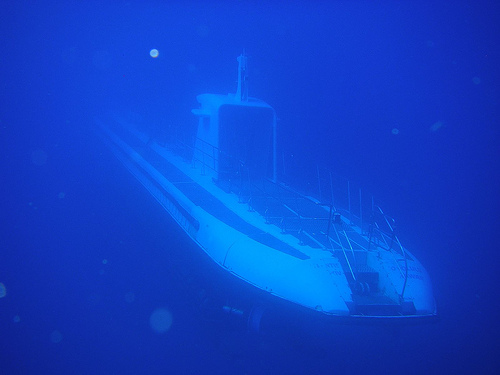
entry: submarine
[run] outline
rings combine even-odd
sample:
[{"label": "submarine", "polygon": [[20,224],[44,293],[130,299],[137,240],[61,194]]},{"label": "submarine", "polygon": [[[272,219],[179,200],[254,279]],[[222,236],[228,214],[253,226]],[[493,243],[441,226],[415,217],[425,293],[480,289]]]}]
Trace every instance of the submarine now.
[{"label": "submarine", "polygon": [[[436,318],[437,311],[430,278],[423,265],[401,242],[395,231],[395,221],[382,210],[375,200],[329,170],[316,168],[313,188],[306,192],[281,180],[278,171],[278,124],[276,111],[270,104],[248,95],[248,57],[242,53],[237,59],[238,64],[236,93],[224,94],[203,93],[197,96],[198,107],[192,110],[194,135],[188,141],[170,137],[166,140],[145,129],[140,122],[115,112],[96,120],[101,138],[124,167],[139,181],[190,238],[197,249],[228,275],[227,282],[239,281],[272,300],[285,301],[330,320],[374,322],[379,321],[417,322]],[[225,304],[222,309],[231,314],[246,316],[250,325],[258,325],[263,312],[262,308],[252,309],[253,314]]]}]

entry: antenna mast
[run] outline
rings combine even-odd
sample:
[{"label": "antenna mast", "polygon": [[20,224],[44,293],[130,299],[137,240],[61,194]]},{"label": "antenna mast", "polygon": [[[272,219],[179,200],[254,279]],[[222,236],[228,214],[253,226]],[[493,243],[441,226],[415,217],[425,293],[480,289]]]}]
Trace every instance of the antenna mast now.
[{"label": "antenna mast", "polygon": [[238,83],[236,95],[236,100],[241,101],[248,101],[248,87],[247,82],[248,78],[247,71],[247,57],[244,52],[237,58],[238,64]]}]

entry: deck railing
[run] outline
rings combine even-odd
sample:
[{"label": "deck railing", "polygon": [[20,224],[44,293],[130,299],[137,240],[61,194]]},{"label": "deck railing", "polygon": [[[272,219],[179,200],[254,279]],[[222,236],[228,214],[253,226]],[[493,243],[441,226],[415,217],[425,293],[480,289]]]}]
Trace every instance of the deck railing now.
[{"label": "deck railing", "polygon": [[[389,251],[393,254],[395,264],[404,279],[400,297],[404,297],[408,276],[408,256],[396,233],[395,226],[395,220],[384,212],[375,202],[373,197],[362,193],[361,188],[353,188],[353,184],[348,180],[334,175],[331,171],[325,170],[321,171],[318,167],[317,171],[318,179],[318,189],[320,200],[326,200],[327,204],[331,204],[334,211],[338,211],[349,220],[351,225],[355,225],[361,229],[361,234],[368,237],[368,244],[367,251],[372,246],[377,246]],[[404,267],[401,267],[396,257],[396,253],[400,255],[404,262]]]},{"label": "deck railing", "polygon": [[[292,233],[301,238],[305,236],[322,248],[332,251],[341,250],[351,276],[356,281],[356,259],[354,247],[365,250],[372,248],[379,247],[390,252],[404,280],[404,284],[399,297],[403,298],[408,276],[407,254],[395,232],[394,219],[384,213],[371,196],[363,193],[348,180],[334,174],[329,170],[317,168],[317,189],[309,194],[301,193],[284,184],[264,179],[253,179],[244,163],[232,157],[206,141],[197,138],[191,147],[184,143],[183,146],[191,149],[193,167],[200,168],[201,174],[212,173],[217,177],[221,176],[220,165],[221,157],[225,158],[225,162],[232,166],[231,177],[226,179],[216,179],[224,188],[237,194],[240,203],[248,204],[249,210],[261,212],[267,223],[277,225],[283,233]],[[360,232],[354,237],[354,232],[348,234],[345,227],[337,221],[334,216],[339,214],[348,220],[348,228],[360,227]],[[397,259],[398,254],[405,261],[402,267]]]}]

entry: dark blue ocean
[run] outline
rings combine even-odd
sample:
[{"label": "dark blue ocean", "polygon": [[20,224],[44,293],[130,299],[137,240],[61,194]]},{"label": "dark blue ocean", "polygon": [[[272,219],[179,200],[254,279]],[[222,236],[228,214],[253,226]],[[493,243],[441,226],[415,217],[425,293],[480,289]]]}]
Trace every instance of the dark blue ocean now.
[{"label": "dark blue ocean", "polygon": [[[0,375],[33,374],[500,374],[499,225],[500,160],[500,6],[494,1],[188,1],[3,1],[0,9]],[[358,183],[379,198],[388,213],[397,219],[399,237],[430,273],[439,314],[438,322],[413,326],[333,325],[326,334],[288,325],[264,335],[202,311],[205,292],[219,290],[223,301],[225,289],[238,289],[241,296],[254,291],[225,275],[197,247],[96,136],[96,120],[111,110],[131,113],[157,128],[188,132],[198,124],[190,109],[197,108],[196,94],[236,92],[237,58],[244,49],[249,58],[249,92],[273,106],[278,114],[279,145],[283,158],[294,163],[295,177],[309,174],[318,163]],[[160,51],[157,58],[150,57],[151,48]]]}]

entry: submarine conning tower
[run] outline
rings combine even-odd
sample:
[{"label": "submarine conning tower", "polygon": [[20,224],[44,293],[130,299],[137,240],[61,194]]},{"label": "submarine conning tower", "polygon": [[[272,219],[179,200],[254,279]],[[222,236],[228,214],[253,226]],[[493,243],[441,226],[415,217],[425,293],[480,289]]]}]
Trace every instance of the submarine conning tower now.
[{"label": "submarine conning tower", "polygon": [[275,110],[267,103],[259,99],[248,96],[248,71],[247,56],[243,53],[237,58],[238,64],[238,81],[236,94],[201,94],[196,97],[200,107],[192,110],[193,114],[198,117],[198,127],[195,142],[193,157],[193,167],[201,167],[202,173],[211,175],[218,182],[230,181],[244,177],[250,180],[261,178],[269,178],[276,182],[276,142],[277,124]]}]

